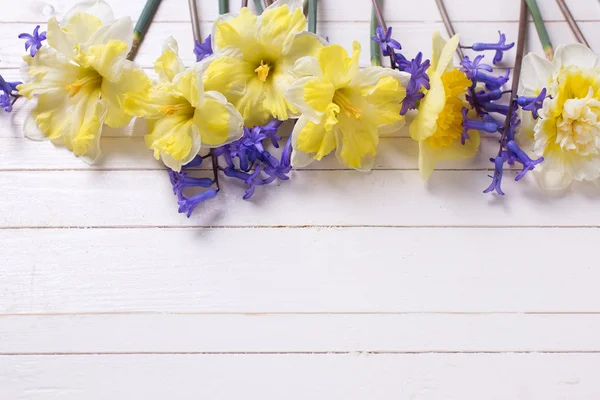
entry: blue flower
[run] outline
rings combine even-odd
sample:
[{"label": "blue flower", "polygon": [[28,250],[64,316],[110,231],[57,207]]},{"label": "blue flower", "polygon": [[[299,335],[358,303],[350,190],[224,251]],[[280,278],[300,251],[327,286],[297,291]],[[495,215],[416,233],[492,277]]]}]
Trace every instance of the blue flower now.
[{"label": "blue flower", "polygon": [[527,172],[533,170],[537,164],[539,164],[544,161],[543,156],[533,161],[513,140],[507,142],[506,147],[510,158],[522,164],[524,168],[519,173],[515,179],[515,181],[519,181],[521,179],[525,176]]},{"label": "blue flower", "polygon": [[523,110],[527,111],[531,111],[534,119],[537,119],[539,116],[537,111],[543,107],[543,103],[546,97],[547,92],[545,87],[537,97],[532,97],[518,96],[517,101],[518,105],[522,107]]},{"label": "blue flower", "polygon": [[495,133],[502,125],[492,117],[487,115],[484,117],[483,121],[477,120],[472,120],[467,117],[468,109],[463,107],[462,111],[463,121],[462,123],[463,129],[461,136],[461,143],[464,145],[467,139],[469,139],[468,131],[471,130],[483,131],[491,133]]},{"label": "blue flower", "polygon": [[18,39],[28,39],[25,43],[25,51],[29,50],[31,57],[34,57],[38,50],[42,47],[42,43],[46,38],[46,32],[39,33],[40,25],[37,25],[33,32],[33,35],[28,33],[22,33],[18,35]]},{"label": "blue flower", "polygon": [[502,195],[506,194],[501,190],[501,182],[502,180],[504,163],[507,161],[504,155],[502,154],[494,158],[492,158],[489,160],[495,164],[495,169],[494,174],[492,178],[492,183],[488,188],[483,191],[483,193],[487,193],[491,192],[495,190],[498,194]]},{"label": "blue flower", "polygon": [[504,76],[493,76],[485,73],[481,71],[478,71],[472,79],[474,83],[484,83],[487,90],[494,90],[499,89],[508,82],[510,73],[510,69],[507,69]]},{"label": "blue flower", "polygon": [[482,109],[486,112],[490,113],[491,112],[495,112],[504,115],[505,117],[508,113],[509,106],[507,105],[500,104],[489,102],[481,104]]},{"label": "blue flower", "polygon": [[399,42],[391,38],[392,32],[392,27],[388,28],[385,34],[382,26],[377,26],[376,31],[377,35],[371,37],[372,40],[379,43],[383,56],[389,56],[393,54],[393,49],[397,50],[401,50],[402,48]]},{"label": "blue flower", "polygon": [[283,121],[277,120],[273,120],[262,128],[262,133],[266,135],[267,138],[269,138],[272,144],[275,148],[279,148],[279,143],[278,141],[282,139],[282,137],[277,135],[276,133]]},{"label": "blue flower", "polygon": [[498,31],[500,37],[498,43],[477,43],[473,44],[471,48],[476,51],[495,50],[496,52],[493,61],[494,64],[498,64],[502,60],[503,56],[503,52],[509,50],[514,47],[515,43],[506,44],[506,35]]},{"label": "blue flower", "polygon": [[181,196],[178,200],[179,207],[178,212],[181,213],[186,213],[188,218],[189,218],[196,207],[201,203],[205,201],[216,197],[218,191],[214,189],[209,189],[209,190],[199,193],[189,198]]},{"label": "blue flower", "polygon": [[229,167],[224,169],[225,176],[233,177],[242,180],[248,187],[243,197],[244,200],[247,200],[251,198],[255,192],[256,186],[264,185],[265,183],[261,176],[261,169],[260,165],[257,165],[255,171],[251,174],[245,172],[239,171]]},{"label": "blue flower", "polygon": [[421,87],[424,87],[429,90],[430,86],[429,76],[427,75],[427,71],[430,66],[430,60],[422,61],[423,55],[420,51],[415,58],[410,61],[406,60],[406,59],[398,61],[398,68],[412,75],[406,88],[406,96],[402,103],[400,114],[405,115],[408,111],[408,110],[417,108],[417,102],[425,96],[421,91]]},{"label": "blue flower", "polygon": [[201,45],[198,41],[195,42],[193,51],[196,56],[196,61],[200,61],[208,57],[213,54],[212,46],[211,41],[211,35],[208,35],[207,37]]},{"label": "blue flower", "polygon": [[280,160],[278,160],[267,152],[264,153],[265,159],[267,164],[264,168],[264,172],[270,177],[263,181],[266,184],[273,182],[276,178],[282,180],[287,180],[290,178],[286,175],[291,171],[291,152],[292,154],[291,135],[287,142],[285,146]]},{"label": "blue flower", "polygon": [[480,69],[485,71],[492,72],[493,68],[487,64],[480,64],[484,57],[483,55],[478,55],[472,62],[467,55],[460,64],[464,68],[460,68],[467,76],[470,80],[474,81]]},{"label": "blue flower", "polygon": [[23,82],[6,82],[0,74],[0,106],[7,112],[12,112],[12,106],[13,100],[18,96],[17,93],[16,86]]}]

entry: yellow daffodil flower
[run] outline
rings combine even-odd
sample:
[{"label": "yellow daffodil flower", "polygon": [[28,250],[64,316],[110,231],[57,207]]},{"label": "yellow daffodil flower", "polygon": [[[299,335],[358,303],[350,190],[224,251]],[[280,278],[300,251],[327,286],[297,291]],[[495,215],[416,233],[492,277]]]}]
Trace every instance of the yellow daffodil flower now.
[{"label": "yellow daffodil flower", "polygon": [[579,44],[569,44],[557,48],[552,62],[533,54],[528,54],[523,61],[519,94],[529,97],[538,96],[543,88],[547,88],[547,95],[552,96],[545,99],[536,123],[529,112],[522,112],[523,128],[520,142],[525,147],[529,147],[538,156],[543,156],[545,161],[536,168],[537,176],[542,187],[549,189],[563,189],[570,185],[572,181],[597,181],[600,176],[600,63],[598,57],[586,46]]},{"label": "yellow daffodil flower", "polygon": [[114,21],[111,8],[104,2],[96,0],[79,4],[67,14],[63,23],[59,24],[55,18],[49,19],[47,37],[49,46],[41,47],[35,57],[25,56],[28,81],[18,87],[19,94],[29,99],[37,97],[37,105],[24,125],[25,135],[33,139],[48,139],[57,144],[64,143],[75,155],[80,156],[87,162],[94,162],[100,153],[99,140],[104,122],[111,127],[122,127],[130,121],[131,116],[123,111],[122,96],[125,92],[135,92],[147,90],[151,84],[142,70],[126,59],[133,39],[133,27],[129,17]]},{"label": "yellow daffodil flower", "polygon": [[204,73],[214,59],[210,57],[186,69],[178,55],[178,47],[174,38],[169,38],[164,47],[162,55],[156,60],[154,66],[160,80],[147,94],[126,94],[124,103],[127,111],[137,116],[146,118],[149,131],[145,138],[148,148],[154,151],[154,155],[157,160],[162,159],[165,165],[176,171],[180,171],[181,167],[191,161],[199,152],[202,144],[214,147],[228,143],[239,138],[243,133],[243,118],[232,104],[219,92],[205,90]]},{"label": "yellow daffodil flower", "polygon": [[461,142],[462,126],[462,109],[465,104],[465,94],[471,82],[464,73],[454,67],[453,56],[459,43],[458,34],[446,42],[441,37],[438,30],[433,34],[433,48],[431,64],[427,72],[430,79],[430,88],[425,94],[419,105],[417,115],[409,127],[410,137],[419,142],[419,170],[423,179],[428,179],[438,161],[470,157],[476,153],[480,143],[479,133],[475,131],[469,131],[470,137],[463,146]]},{"label": "yellow daffodil flower", "polygon": [[382,67],[371,67],[360,70],[358,64],[360,49],[358,42],[354,42],[351,58],[344,48],[338,45],[325,46],[318,52],[317,57],[306,57],[299,60],[296,69],[300,75],[306,75],[292,84],[287,92],[287,100],[303,114],[295,125],[292,135],[292,144],[293,148],[292,165],[299,168],[315,160],[319,160],[337,148],[336,155],[341,162],[351,168],[368,171],[372,166],[379,139],[379,134],[399,130],[404,123],[404,117],[400,115],[401,103],[406,94],[405,88],[410,76],[406,73]]},{"label": "yellow daffodil flower", "polygon": [[315,55],[323,45],[323,41],[317,36],[305,31],[307,22],[302,12],[302,0],[279,0],[272,4],[259,16],[254,15],[248,8],[242,8],[239,15],[225,14],[215,22],[212,34],[212,46],[217,58],[209,67],[206,73],[205,83],[207,90],[214,90],[225,94],[227,98],[243,115],[246,126],[264,125],[272,116],[280,120],[286,120],[298,111],[284,98],[285,91],[295,79],[291,72],[297,59],[303,56]]}]

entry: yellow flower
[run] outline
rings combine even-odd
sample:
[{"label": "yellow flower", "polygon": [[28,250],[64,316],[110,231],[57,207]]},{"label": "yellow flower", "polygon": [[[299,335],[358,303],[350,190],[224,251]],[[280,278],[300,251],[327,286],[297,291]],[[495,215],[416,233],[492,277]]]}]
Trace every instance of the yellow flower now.
[{"label": "yellow flower", "polygon": [[247,126],[264,125],[271,116],[281,120],[286,120],[297,112],[284,97],[285,92],[295,78],[290,73],[297,59],[303,56],[314,55],[323,45],[320,38],[305,31],[307,22],[302,12],[302,0],[279,0],[266,9],[262,15],[257,17],[247,8],[242,8],[238,16],[228,14],[221,17],[214,24],[212,35],[212,45],[217,58],[210,66],[206,72],[205,82],[207,89],[222,92],[243,116]]},{"label": "yellow flower", "polygon": [[48,20],[48,46],[42,47],[34,57],[24,56],[29,81],[18,87],[19,93],[29,99],[37,97],[37,105],[24,125],[25,135],[33,139],[48,139],[58,144],[63,143],[75,154],[87,162],[94,162],[100,154],[99,141],[103,124],[119,128],[130,122],[131,116],[123,111],[122,97],[125,92],[135,92],[147,90],[151,84],[142,70],[126,59],[133,37],[133,27],[129,17],[114,21],[110,7],[104,1],[90,1],[77,6],[67,14],[63,23],[59,25],[55,18]]},{"label": "yellow flower", "polygon": [[420,103],[416,117],[410,125],[409,129],[410,137],[419,142],[419,169],[423,179],[428,179],[438,161],[470,157],[476,153],[480,143],[479,133],[474,130],[469,133],[470,137],[463,146],[461,142],[461,138],[463,117],[461,113],[465,102],[465,94],[471,82],[464,73],[454,67],[453,62],[453,56],[459,42],[457,34],[447,42],[441,38],[439,31],[435,31],[433,37],[433,48],[431,65],[427,72],[430,79],[430,88]]},{"label": "yellow flower", "polygon": [[298,108],[302,115],[295,126],[292,135],[293,152],[292,157],[292,164],[297,167],[306,165],[314,160],[319,160],[335,149],[338,159],[347,166],[360,170],[370,170],[379,140],[379,134],[399,130],[404,123],[404,117],[400,115],[401,103],[406,94],[405,88],[410,76],[403,72],[399,72],[388,68],[374,67],[359,70],[358,61],[360,53],[360,45],[354,41],[352,58],[340,45],[332,45],[322,48],[316,57],[304,57],[297,62],[297,72],[305,76],[291,85],[286,95],[291,104]]},{"label": "yellow flower", "polygon": [[162,55],[156,60],[154,66],[160,81],[147,93],[126,95],[124,103],[127,111],[137,116],[146,118],[149,131],[145,138],[148,148],[154,151],[154,157],[163,161],[165,165],[174,170],[178,171],[199,153],[202,143],[213,147],[228,143],[241,137],[243,130],[243,119],[237,110],[226,99],[222,94],[214,91],[205,91],[204,72],[214,58],[209,58],[186,69],[178,56],[177,42],[170,37],[165,44]]},{"label": "yellow flower", "polygon": [[545,100],[537,121],[533,121],[529,113],[522,113],[524,123],[523,136],[519,141],[525,146],[530,144],[535,155],[544,157],[544,162],[540,164],[537,176],[542,187],[549,189],[561,189],[569,186],[572,181],[597,181],[600,176],[600,63],[597,56],[588,48],[580,44],[571,44],[557,47],[553,63],[534,54],[529,54],[524,58],[520,83],[520,95],[528,96],[537,96],[543,88],[547,88],[547,94],[551,96]]}]

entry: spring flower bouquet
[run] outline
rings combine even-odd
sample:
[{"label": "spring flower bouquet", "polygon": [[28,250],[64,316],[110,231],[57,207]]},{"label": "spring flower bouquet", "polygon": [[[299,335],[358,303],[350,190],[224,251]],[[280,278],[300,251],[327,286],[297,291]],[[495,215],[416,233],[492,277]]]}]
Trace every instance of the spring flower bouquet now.
[{"label": "spring flower bouquet", "polygon": [[[180,211],[189,217],[199,204],[219,196],[219,179],[235,178],[247,186],[242,199],[250,199],[259,187],[290,179],[290,171],[334,155],[343,166],[360,171],[370,171],[377,153],[380,136],[398,131],[407,124],[409,136],[418,143],[420,175],[427,180],[439,161],[472,157],[480,151],[480,134],[497,137],[498,151],[490,156],[491,184],[481,191],[503,195],[502,177],[512,171],[517,182],[533,170],[542,188],[563,189],[574,180],[597,182],[600,177],[600,60],[586,45],[574,44],[558,47],[552,61],[523,52],[527,10],[522,1],[516,62],[510,89],[511,70],[499,68],[505,52],[516,46],[500,31],[498,43],[463,44],[448,22],[448,40],[438,31],[432,33],[431,59],[426,59],[423,53],[406,54],[385,23],[378,0],[373,0],[371,67],[359,68],[361,46],[355,40],[350,51],[316,34],[316,1],[310,0],[306,18],[303,0],[278,0],[263,9],[259,0],[256,14],[244,5],[238,14],[223,12],[213,25],[211,34],[194,46],[195,64],[185,66],[176,40],[166,37],[161,54],[155,61],[153,79],[132,61],[141,37],[129,18],[115,19],[109,5],[102,0],[90,0],[77,5],[59,21],[52,17],[43,33],[40,26],[18,37],[25,40],[23,82],[6,82],[0,75],[0,104],[6,113],[20,97],[36,102],[23,127],[26,138],[47,140],[64,147],[89,164],[100,156],[102,127],[124,127],[135,117],[146,121],[145,143],[156,159],[165,164]],[[195,168],[204,163],[212,164],[212,177],[195,177]],[[480,54],[463,57],[463,48]],[[381,66],[383,56],[390,66]],[[484,62],[489,54],[492,65]]]}]

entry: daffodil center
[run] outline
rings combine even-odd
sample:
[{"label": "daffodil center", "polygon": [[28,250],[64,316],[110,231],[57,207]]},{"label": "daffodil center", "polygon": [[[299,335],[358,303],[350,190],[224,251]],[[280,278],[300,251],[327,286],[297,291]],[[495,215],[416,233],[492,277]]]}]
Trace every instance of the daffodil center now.
[{"label": "daffodil center", "polygon": [[335,91],[332,101],[335,104],[340,107],[340,112],[342,112],[349,117],[357,120],[361,120],[361,110],[352,103],[349,94],[343,89],[339,89]]},{"label": "daffodil center", "polygon": [[271,64],[267,62],[266,64],[264,61],[265,60],[261,60],[260,64],[255,70],[259,79],[263,82],[266,82],[268,76],[271,69]]},{"label": "daffodil center", "polygon": [[172,104],[160,106],[158,107],[158,111],[164,115],[164,116],[168,116],[178,114],[189,114],[193,115],[195,109],[188,103],[180,103],[178,104]]},{"label": "daffodil center", "polygon": [[82,89],[86,91],[96,89],[100,87],[102,82],[102,77],[96,71],[92,70],[87,72],[85,76],[76,80],[76,81],[69,85],[65,87],[68,92],[70,98],[78,94]]},{"label": "daffodil center", "polygon": [[426,140],[432,148],[441,148],[449,146],[456,140],[461,137],[463,127],[462,126],[463,119],[462,115],[463,101],[462,96],[471,84],[471,82],[464,73],[457,69],[443,73],[441,79],[444,85],[445,97],[445,105],[437,120],[437,128],[434,134]]}]

